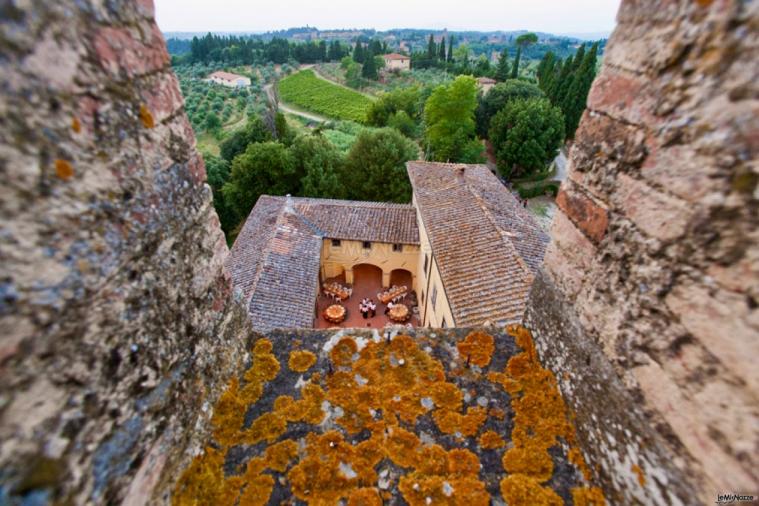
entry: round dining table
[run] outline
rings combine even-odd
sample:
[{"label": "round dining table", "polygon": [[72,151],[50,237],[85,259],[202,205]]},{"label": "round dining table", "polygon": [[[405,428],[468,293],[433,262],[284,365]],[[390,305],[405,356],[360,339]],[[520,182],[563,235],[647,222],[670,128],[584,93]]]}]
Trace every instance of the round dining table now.
[{"label": "round dining table", "polygon": [[333,304],[326,308],[323,315],[326,320],[332,323],[340,323],[344,321],[346,316],[346,308],[339,304]]},{"label": "round dining table", "polygon": [[388,314],[388,318],[396,322],[405,322],[410,316],[410,311],[408,307],[404,304],[399,303],[393,305],[393,307],[389,309]]}]

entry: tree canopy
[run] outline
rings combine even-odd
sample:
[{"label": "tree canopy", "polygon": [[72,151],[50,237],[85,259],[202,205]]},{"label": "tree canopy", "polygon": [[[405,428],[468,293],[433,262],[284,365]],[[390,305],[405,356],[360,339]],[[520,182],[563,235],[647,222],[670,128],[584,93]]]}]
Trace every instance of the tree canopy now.
[{"label": "tree canopy", "polygon": [[282,143],[268,142],[249,144],[244,152],[233,159],[230,177],[223,189],[224,196],[231,209],[235,212],[239,220],[245,219],[260,196],[264,194],[283,195],[291,193],[298,188],[299,182],[297,178],[291,153]]},{"label": "tree canopy", "polygon": [[418,150],[417,145],[392,128],[384,128],[373,131],[364,130],[358,137],[346,158],[342,177],[349,198],[360,200],[385,201],[404,203],[411,201],[411,186],[406,171],[405,162],[417,158]]},{"label": "tree canopy", "polygon": [[498,112],[508,103],[514,100],[523,100],[533,98],[540,98],[545,96],[541,89],[535,85],[525,81],[514,79],[509,79],[502,83],[498,83],[486,94],[480,97],[476,113],[476,128],[477,134],[481,137],[487,137],[491,118]]},{"label": "tree canopy", "polygon": [[491,120],[489,131],[489,137],[495,148],[498,170],[505,177],[520,177],[544,169],[547,163],[554,158],[564,137],[564,119],[561,110],[553,105],[546,98],[533,98],[526,100],[514,100],[506,104]]},{"label": "tree canopy", "polygon": [[450,84],[437,86],[427,100],[424,111],[424,120],[426,125],[425,138],[428,149],[428,154],[433,160],[440,161],[463,162],[474,162],[481,161],[482,147],[475,137],[475,110],[477,106],[477,92],[476,81],[470,76],[459,76]]}]

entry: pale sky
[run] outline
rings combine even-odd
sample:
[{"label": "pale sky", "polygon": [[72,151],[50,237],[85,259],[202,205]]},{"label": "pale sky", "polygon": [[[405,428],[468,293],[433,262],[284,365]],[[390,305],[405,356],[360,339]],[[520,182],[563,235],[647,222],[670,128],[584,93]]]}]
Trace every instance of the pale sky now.
[{"label": "pale sky", "polygon": [[613,29],[619,0],[368,0],[271,0],[264,2],[260,0],[155,0],[157,21],[162,31],[264,31],[309,25],[321,29],[344,28],[374,28],[380,30],[395,28],[416,28],[489,31],[494,30],[530,30],[557,34],[608,31]]}]

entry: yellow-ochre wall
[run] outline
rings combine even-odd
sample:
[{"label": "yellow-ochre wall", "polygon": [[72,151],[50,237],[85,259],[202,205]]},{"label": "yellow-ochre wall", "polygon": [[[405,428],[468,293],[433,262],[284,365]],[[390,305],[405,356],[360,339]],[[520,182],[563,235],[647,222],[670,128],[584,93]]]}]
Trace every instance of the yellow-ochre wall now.
[{"label": "yellow-ochre wall", "polygon": [[[420,318],[423,326],[434,327],[444,327],[443,323],[448,327],[454,327],[455,323],[449,303],[423,222],[417,208],[417,220],[419,229],[420,245],[420,251],[417,268],[418,275],[415,288],[419,301]],[[434,306],[431,298],[436,289],[437,293]],[[427,268],[425,272],[425,256],[427,260]],[[415,198],[412,202],[416,208]]]},{"label": "yellow-ochre wall", "polygon": [[346,283],[353,284],[353,266],[361,264],[370,264],[380,268],[382,272],[382,283],[384,287],[388,287],[390,283],[390,275],[393,270],[403,269],[412,273],[412,285],[416,286],[419,251],[419,245],[401,244],[402,252],[393,251],[393,244],[377,242],[371,242],[371,248],[366,250],[363,246],[363,241],[341,240],[339,246],[332,246],[332,239],[324,239],[322,244],[321,267],[322,279],[332,278],[345,272]]}]

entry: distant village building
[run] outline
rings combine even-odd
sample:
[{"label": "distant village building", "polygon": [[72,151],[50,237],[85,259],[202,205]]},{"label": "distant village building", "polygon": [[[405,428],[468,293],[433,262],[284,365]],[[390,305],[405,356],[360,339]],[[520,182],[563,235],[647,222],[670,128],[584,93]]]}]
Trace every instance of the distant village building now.
[{"label": "distant village building", "polygon": [[487,77],[477,77],[477,83],[483,94],[487,94],[489,90],[497,84],[497,81],[491,78]]},{"label": "distant village building", "polygon": [[251,85],[251,79],[247,77],[236,74],[223,71],[217,71],[209,75],[208,81],[230,87],[247,87]]},{"label": "distant village building", "polygon": [[[338,278],[347,285],[356,286],[363,276],[376,276],[377,287],[387,288],[399,280],[414,292],[415,318],[419,325],[430,327],[463,327],[490,323],[499,325],[520,322],[533,278],[541,262],[549,238],[539,227],[530,214],[486,166],[415,161],[406,164],[413,191],[412,204],[400,204],[307,198],[262,196],[252,209],[225,263],[236,290],[240,291],[255,329],[263,332],[278,328],[302,328],[318,326],[320,317],[316,308],[320,299],[320,287],[325,281]],[[350,299],[345,303],[354,311],[359,300]]]},{"label": "distant village building", "polygon": [[401,70],[410,70],[411,66],[411,60],[409,56],[404,55],[396,53],[384,54],[383,57],[385,64],[385,69],[390,71]]}]

